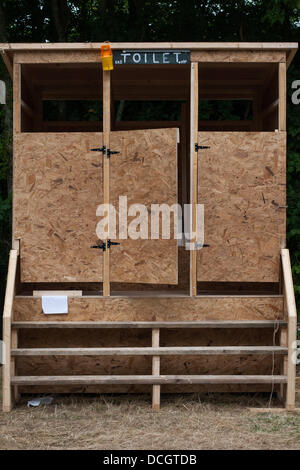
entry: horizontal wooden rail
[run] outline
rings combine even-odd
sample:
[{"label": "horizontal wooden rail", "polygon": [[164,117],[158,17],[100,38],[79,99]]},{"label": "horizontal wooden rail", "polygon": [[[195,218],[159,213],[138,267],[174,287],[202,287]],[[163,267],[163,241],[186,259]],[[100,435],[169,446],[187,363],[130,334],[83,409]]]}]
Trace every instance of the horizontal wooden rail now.
[{"label": "horizontal wooden rail", "polygon": [[151,385],[155,384],[159,385],[170,384],[266,384],[270,383],[277,384],[286,383],[286,377],[281,375],[230,375],[165,375],[155,376],[151,375],[137,376],[116,375],[114,376],[97,376],[84,375],[80,376],[17,376],[12,378],[12,384],[17,385],[90,385],[113,384],[146,384]]},{"label": "horizontal wooden rail", "polygon": [[27,348],[11,349],[11,356],[56,356],[60,355],[67,356],[75,355],[76,356],[92,356],[96,355],[102,356],[106,355],[113,356],[140,356],[185,355],[247,355],[288,354],[287,348],[278,346],[233,346],[217,347],[212,346],[208,347],[131,347],[99,348]]},{"label": "horizontal wooden rail", "polygon": [[93,329],[100,328],[105,328],[110,329],[117,328],[150,328],[166,328],[170,329],[183,328],[221,328],[273,328],[277,325],[282,326],[287,326],[287,321],[274,321],[270,320],[260,321],[219,321],[214,321],[166,322],[138,322],[134,321],[130,322],[121,322],[91,321],[55,321],[37,321],[13,322],[12,327],[17,329],[34,328],[89,328]]}]

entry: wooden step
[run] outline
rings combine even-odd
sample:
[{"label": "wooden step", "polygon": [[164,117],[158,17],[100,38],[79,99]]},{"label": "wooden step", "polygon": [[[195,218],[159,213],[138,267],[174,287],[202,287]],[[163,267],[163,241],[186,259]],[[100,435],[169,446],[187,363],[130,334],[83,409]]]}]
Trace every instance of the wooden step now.
[{"label": "wooden step", "polygon": [[149,375],[139,376],[128,376],[124,375],[106,376],[97,376],[84,375],[80,376],[13,376],[11,380],[11,385],[89,385],[122,384],[158,385],[171,384],[266,384],[270,383],[277,384],[283,384],[287,382],[286,376],[280,375],[194,375],[167,375],[153,376]]},{"label": "wooden step", "polygon": [[273,328],[278,325],[282,327],[286,327],[288,322],[282,321],[265,320],[259,321],[219,321],[190,321],[186,322],[182,321],[178,322],[118,322],[96,321],[45,321],[38,321],[16,322],[12,322],[12,328],[19,329],[32,328],[92,328],[106,328],[110,329],[117,328],[150,328],[166,328],[170,329],[177,328]]},{"label": "wooden step", "polygon": [[96,356],[152,356],[175,355],[247,355],[287,354],[287,348],[279,346],[210,346],[208,347],[158,347],[154,348],[150,347],[137,347],[93,348],[27,348],[11,349],[11,355],[14,356]]}]

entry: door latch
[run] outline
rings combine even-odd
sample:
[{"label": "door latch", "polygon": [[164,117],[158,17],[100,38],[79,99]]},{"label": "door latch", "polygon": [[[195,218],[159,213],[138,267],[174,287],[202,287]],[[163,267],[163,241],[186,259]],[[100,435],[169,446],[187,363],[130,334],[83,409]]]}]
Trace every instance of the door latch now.
[{"label": "door latch", "polygon": [[198,152],[198,150],[210,149],[210,146],[206,146],[200,145],[197,143],[195,143],[195,151]]}]

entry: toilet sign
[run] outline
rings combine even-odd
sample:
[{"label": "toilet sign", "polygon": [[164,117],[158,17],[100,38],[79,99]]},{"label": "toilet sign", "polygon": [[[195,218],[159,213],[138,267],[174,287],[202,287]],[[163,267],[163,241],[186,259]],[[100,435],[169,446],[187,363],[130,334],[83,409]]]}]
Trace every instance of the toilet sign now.
[{"label": "toilet sign", "polygon": [[114,50],[113,52],[114,64],[117,65],[149,65],[158,64],[162,65],[175,64],[181,65],[190,63],[190,50],[174,50],[170,49],[166,50],[143,50]]}]

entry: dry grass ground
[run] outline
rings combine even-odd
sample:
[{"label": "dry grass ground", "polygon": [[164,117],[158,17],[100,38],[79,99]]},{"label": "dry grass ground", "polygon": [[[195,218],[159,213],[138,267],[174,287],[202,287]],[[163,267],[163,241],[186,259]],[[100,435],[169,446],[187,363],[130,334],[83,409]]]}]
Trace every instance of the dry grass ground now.
[{"label": "dry grass ground", "polygon": [[27,408],[25,398],[8,414],[0,413],[0,449],[102,449],[106,450],[127,449],[164,449],[168,450],[177,449],[183,450],[190,449],[300,449],[300,415],[286,414],[254,414],[248,411],[247,407],[265,407],[268,403],[268,397],[264,395],[251,396],[227,394],[163,396],[161,412],[152,413],[150,398],[144,395],[120,396],[66,397],[56,396],[54,402],[50,405],[37,408]]}]

